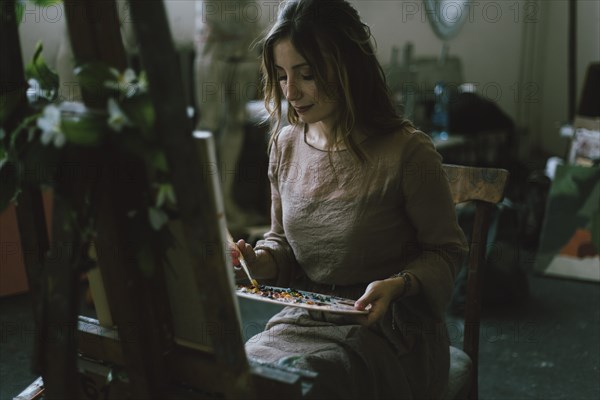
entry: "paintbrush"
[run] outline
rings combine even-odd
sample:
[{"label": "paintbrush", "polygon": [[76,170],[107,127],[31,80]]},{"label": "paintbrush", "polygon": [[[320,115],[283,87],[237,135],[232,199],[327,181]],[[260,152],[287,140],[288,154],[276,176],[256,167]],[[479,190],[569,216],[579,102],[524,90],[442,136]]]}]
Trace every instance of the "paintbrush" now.
[{"label": "paintbrush", "polygon": [[253,278],[252,277],[249,271],[249,269],[242,252],[234,241],[230,233],[228,231],[227,233],[229,242],[235,246],[235,248],[237,248],[239,252],[239,256],[238,258],[242,267],[245,272],[251,283],[254,287],[258,288],[259,286],[258,282]]}]

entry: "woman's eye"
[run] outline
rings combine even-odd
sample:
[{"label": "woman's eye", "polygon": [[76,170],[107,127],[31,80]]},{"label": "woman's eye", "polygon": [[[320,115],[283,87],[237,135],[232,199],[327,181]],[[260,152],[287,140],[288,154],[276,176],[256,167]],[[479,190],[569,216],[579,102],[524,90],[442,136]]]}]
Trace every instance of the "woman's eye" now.
[{"label": "woman's eye", "polygon": [[314,76],[312,75],[302,75],[303,80],[311,81],[314,80]]},{"label": "woman's eye", "polygon": [[287,76],[279,76],[277,79],[280,81],[284,81],[287,80]]}]

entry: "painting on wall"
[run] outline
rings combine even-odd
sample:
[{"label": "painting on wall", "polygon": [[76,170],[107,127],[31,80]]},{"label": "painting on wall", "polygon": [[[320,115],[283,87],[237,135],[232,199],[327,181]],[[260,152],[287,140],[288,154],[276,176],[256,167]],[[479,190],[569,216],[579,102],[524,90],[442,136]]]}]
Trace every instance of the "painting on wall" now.
[{"label": "painting on wall", "polygon": [[587,167],[574,165],[559,165],[556,171],[555,177],[549,192],[547,205],[535,267],[537,272],[546,275],[600,282],[600,166]]}]

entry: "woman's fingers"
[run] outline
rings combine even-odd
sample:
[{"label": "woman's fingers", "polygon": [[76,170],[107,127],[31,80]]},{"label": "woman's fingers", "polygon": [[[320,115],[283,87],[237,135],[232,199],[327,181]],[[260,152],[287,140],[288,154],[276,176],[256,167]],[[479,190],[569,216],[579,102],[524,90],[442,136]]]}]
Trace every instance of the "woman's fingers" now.
[{"label": "woman's fingers", "polygon": [[371,306],[368,314],[358,316],[357,321],[360,325],[367,326],[372,325],[381,319],[384,315],[386,311],[387,305],[385,301],[381,300],[376,300],[370,303]]},{"label": "woman's fingers", "polygon": [[390,303],[391,298],[388,293],[389,291],[384,281],[376,281],[369,284],[365,292],[355,303],[355,308],[358,310],[365,310],[370,305],[369,313],[358,319],[358,323],[365,326],[368,326],[373,324],[382,318],[385,314]]},{"label": "woman's fingers", "polygon": [[373,324],[376,320],[377,315],[373,315],[377,312],[377,305],[376,296],[374,296],[374,291],[372,290],[373,284],[370,284],[365,291],[365,293],[356,301],[354,305],[357,310],[365,310],[370,304],[371,306],[368,314],[358,316],[357,321],[360,325],[365,326],[369,326]]},{"label": "woman's fingers", "polygon": [[231,244],[228,245],[229,249],[229,252],[232,262],[234,266],[238,266],[240,263],[239,259],[240,255],[240,251],[239,250],[235,245]]},{"label": "woman's fingers", "polygon": [[364,294],[355,302],[355,308],[359,310],[365,310],[368,305],[370,304],[378,297],[377,292],[375,289],[377,285],[376,282],[371,282],[367,287]]},{"label": "woman's fingers", "polygon": [[241,239],[237,242],[237,247],[242,253],[246,261],[250,263],[254,262],[256,258],[256,255],[254,250],[252,246],[244,241],[245,240]]}]

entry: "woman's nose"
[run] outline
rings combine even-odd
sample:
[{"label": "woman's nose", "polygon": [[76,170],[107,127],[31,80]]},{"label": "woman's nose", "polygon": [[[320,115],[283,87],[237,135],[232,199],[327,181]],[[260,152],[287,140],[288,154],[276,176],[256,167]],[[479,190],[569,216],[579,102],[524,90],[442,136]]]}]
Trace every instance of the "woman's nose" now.
[{"label": "woman's nose", "polygon": [[290,101],[296,100],[300,98],[301,96],[301,91],[294,81],[289,81],[286,87],[286,99]]}]

